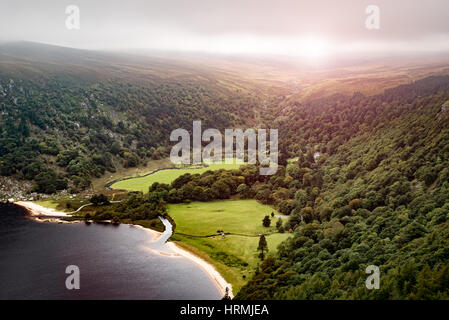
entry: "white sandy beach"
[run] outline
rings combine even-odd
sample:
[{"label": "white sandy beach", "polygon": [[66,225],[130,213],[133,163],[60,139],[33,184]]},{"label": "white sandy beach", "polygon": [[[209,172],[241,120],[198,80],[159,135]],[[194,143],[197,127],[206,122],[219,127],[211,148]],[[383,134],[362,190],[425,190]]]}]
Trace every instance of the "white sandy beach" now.
[{"label": "white sandy beach", "polygon": [[16,204],[23,207],[27,209],[31,216],[40,216],[59,217],[70,217],[71,215],[64,212],[55,210],[56,209],[44,207],[33,202],[27,201],[20,201],[14,203]]},{"label": "white sandy beach", "polygon": [[136,228],[140,229],[148,233],[152,238],[152,242],[157,241],[163,234],[164,233],[148,228],[146,228],[140,225],[130,225]]},{"label": "white sandy beach", "polygon": [[233,299],[232,285],[225,280],[222,276],[213,266],[202,259],[175,244],[175,243],[166,241],[171,237],[172,231],[172,226],[168,220],[163,218],[160,218],[165,226],[165,230],[163,233],[147,228],[141,226],[133,225],[150,233],[152,237],[152,242],[158,241],[164,243],[168,247],[170,252],[159,251],[151,248],[146,248],[155,253],[163,255],[169,257],[183,257],[193,262],[201,268],[210,278],[215,284],[219,290],[222,296],[224,296],[226,292],[226,288],[230,289],[229,290],[228,295]]},{"label": "white sandy beach", "polygon": [[229,290],[228,294],[230,298],[234,298],[233,297],[232,285],[226,281],[218,271],[210,264],[200,258],[189,252],[181,248],[171,241],[166,244],[171,248],[171,250],[180,255],[190,260],[202,268],[205,273],[212,279],[219,289],[223,297],[226,292],[226,288],[230,289]]},{"label": "white sandy beach", "polygon": [[[222,295],[224,297],[227,287],[229,290],[228,295],[233,299],[232,285],[226,281],[218,271],[210,264],[193,254],[181,248],[172,242],[165,243],[172,253],[169,254],[151,249],[150,250],[159,254],[170,257],[183,257],[193,262],[201,268],[211,279],[217,287]],[[25,208],[29,212],[32,217],[37,217],[41,216],[50,217],[69,217],[72,215],[50,208],[44,207],[33,202],[25,201],[19,201],[14,203]],[[168,227],[169,222],[165,219],[161,219],[167,229],[163,233],[137,225],[131,225],[137,228],[141,229],[150,234],[153,242],[166,238],[168,239],[171,235],[171,223]],[[51,222],[59,222],[62,220],[52,219]]]}]

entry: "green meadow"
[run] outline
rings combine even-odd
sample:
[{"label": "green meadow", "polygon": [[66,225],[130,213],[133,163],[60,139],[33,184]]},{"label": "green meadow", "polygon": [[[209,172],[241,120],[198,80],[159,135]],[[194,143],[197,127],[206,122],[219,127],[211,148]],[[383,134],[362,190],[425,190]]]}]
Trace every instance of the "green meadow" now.
[{"label": "green meadow", "polygon": [[200,174],[210,170],[214,171],[222,169],[229,170],[237,169],[243,164],[234,163],[230,164],[216,163],[210,163],[207,167],[195,168],[196,167],[166,169],[158,171],[146,176],[142,177],[138,177],[130,179],[119,181],[111,186],[112,189],[117,189],[133,191],[140,191],[146,193],[151,185],[155,182],[170,184],[173,181],[180,176],[187,173],[194,174]]},{"label": "green meadow", "polygon": [[[233,285],[234,293],[236,293],[251,275],[259,262],[257,249],[259,240],[258,234],[276,232],[275,224],[278,219],[277,217],[271,218],[271,213],[280,214],[275,210],[254,200],[227,200],[225,201],[203,202],[194,202],[187,204],[168,204],[168,213],[176,221],[176,230],[172,238],[181,246],[192,251],[215,266],[225,279]],[[278,245],[288,237],[288,233],[275,233],[266,236],[269,249],[268,254],[275,254]],[[247,235],[226,235],[224,239],[220,236],[204,238],[181,235],[180,233],[198,236],[216,234],[218,230],[222,230],[226,233],[235,233]],[[262,220],[268,214],[271,219],[271,225],[268,229],[262,226]]]}]

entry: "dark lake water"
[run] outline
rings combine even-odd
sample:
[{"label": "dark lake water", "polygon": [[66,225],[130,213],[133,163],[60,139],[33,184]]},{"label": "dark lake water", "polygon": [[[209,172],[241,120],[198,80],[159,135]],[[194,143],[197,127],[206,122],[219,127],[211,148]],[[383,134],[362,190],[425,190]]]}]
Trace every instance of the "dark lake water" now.
[{"label": "dark lake water", "polygon": [[[166,257],[151,251],[151,237],[144,230],[128,225],[91,224],[79,223],[69,224],[39,223],[25,217],[25,211],[17,206],[0,204],[0,299],[221,299],[220,293],[210,278],[194,263],[182,257]],[[65,281],[68,276],[65,272],[67,265],[77,265],[80,270],[80,290],[66,290]]]}]

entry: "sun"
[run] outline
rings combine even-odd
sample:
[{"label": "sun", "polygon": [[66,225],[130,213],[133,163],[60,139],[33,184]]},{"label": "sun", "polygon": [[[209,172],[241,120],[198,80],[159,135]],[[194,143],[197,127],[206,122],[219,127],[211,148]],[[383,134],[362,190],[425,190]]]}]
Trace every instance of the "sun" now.
[{"label": "sun", "polygon": [[325,39],[318,37],[307,37],[307,38],[302,39],[300,49],[301,47],[301,55],[302,55],[307,58],[312,59],[321,59],[328,55],[329,53],[329,45],[326,41]]}]

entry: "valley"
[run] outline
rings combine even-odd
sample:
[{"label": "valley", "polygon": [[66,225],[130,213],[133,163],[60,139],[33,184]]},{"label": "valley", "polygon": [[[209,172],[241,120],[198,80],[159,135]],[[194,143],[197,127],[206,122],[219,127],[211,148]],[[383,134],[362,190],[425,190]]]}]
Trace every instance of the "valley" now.
[{"label": "valley", "polygon": [[[38,204],[64,212],[77,212],[69,220],[125,225],[130,224],[161,231],[165,228],[159,217],[163,217],[173,225],[174,233],[170,240],[210,264],[233,286],[235,299],[447,299],[449,207],[449,124],[448,120],[449,72],[447,57],[438,55],[362,61],[345,59],[316,69],[291,60],[229,58],[225,57],[138,55],[80,50],[33,43],[0,44],[0,176],[0,200],[33,198]],[[279,130],[278,169],[273,175],[260,175],[261,164],[208,164],[200,166],[178,166],[170,161],[170,133],[177,128],[185,128],[191,135],[192,121],[202,121],[205,128],[215,128],[221,133],[227,128],[274,128]],[[381,289],[369,292],[363,284],[367,265],[378,265],[383,276]]]}]

